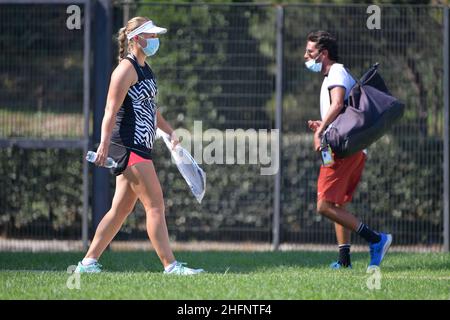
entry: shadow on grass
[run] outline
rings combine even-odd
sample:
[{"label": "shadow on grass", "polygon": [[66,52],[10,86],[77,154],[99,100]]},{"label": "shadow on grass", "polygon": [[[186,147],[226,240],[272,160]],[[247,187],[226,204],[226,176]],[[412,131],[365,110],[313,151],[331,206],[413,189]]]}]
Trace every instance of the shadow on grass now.
[{"label": "shadow on grass", "polygon": [[[307,268],[326,268],[338,255],[334,252],[266,252],[214,251],[184,252],[175,252],[176,260],[188,263],[188,267],[205,269],[210,273],[247,273],[280,267]],[[75,265],[83,258],[84,254],[80,252],[42,253],[20,253],[0,252],[0,270],[24,270],[47,271],[66,271],[69,265]],[[118,252],[106,251],[99,261],[103,266],[103,271],[116,272],[162,272],[163,268],[155,252],[149,251],[125,252]],[[361,255],[357,254],[352,260],[364,259]]]},{"label": "shadow on grass", "polygon": [[[258,272],[279,268],[312,269],[327,269],[330,263],[337,258],[337,252],[316,252],[300,251],[278,252],[252,252],[230,251],[204,251],[194,252],[193,251],[174,252],[177,260],[188,263],[188,267],[205,269],[208,273],[217,274],[231,273],[236,274]],[[42,253],[21,253],[0,252],[0,270],[60,271],[65,272],[70,265],[75,265],[83,258],[84,254],[80,252]],[[139,272],[162,273],[163,267],[154,251],[118,252],[106,251],[99,261],[103,266],[103,270],[107,272]],[[448,269],[450,259],[442,254],[423,254],[389,253],[386,260],[386,268],[397,271],[404,271],[421,269],[432,270],[443,270]],[[366,264],[369,260],[368,253],[358,253],[352,253],[352,264]]]}]

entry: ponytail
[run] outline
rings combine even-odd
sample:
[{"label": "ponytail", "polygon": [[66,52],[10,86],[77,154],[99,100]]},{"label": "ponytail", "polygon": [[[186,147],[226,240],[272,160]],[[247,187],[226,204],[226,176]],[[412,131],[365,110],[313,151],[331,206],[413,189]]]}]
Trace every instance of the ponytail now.
[{"label": "ponytail", "polygon": [[126,27],[124,27],[120,29],[118,35],[118,39],[119,51],[118,60],[119,64],[125,57],[128,50],[127,49],[127,43],[126,45],[127,40],[126,31]]},{"label": "ponytail", "polygon": [[132,46],[133,45],[133,41],[128,42],[127,38],[127,34],[129,33],[147,21],[149,21],[150,20],[144,17],[134,17],[128,21],[125,27],[119,29],[118,36],[118,41],[119,51],[118,60],[119,64],[125,57],[128,52],[128,45]]}]

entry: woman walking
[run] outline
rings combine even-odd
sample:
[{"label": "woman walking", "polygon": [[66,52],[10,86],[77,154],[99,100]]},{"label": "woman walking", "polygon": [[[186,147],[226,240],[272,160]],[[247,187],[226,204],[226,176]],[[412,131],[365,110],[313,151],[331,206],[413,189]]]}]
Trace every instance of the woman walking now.
[{"label": "woman walking", "polygon": [[98,259],[120,229],[127,216],[131,213],[138,198],[142,203],[145,210],[148,236],[164,268],[164,273],[169,274],[191,275],[202,273],[204,269],[191,269],[176,260],[170,247],[162,190],[152,160],[152,149],[158,127],[170,135],[174,146],[179,142],[171,127],[165,120],[157,109],[156,102],[157,87],[153,73],[145,59],[155,54],[159,47],[158,35],[166,33],[167,29],[158,27],[150,20],[144,17],[135,17],[128,21],[127,25],[120,29],[118,38],[119,44],[119,64],[112,73],[101,131],[101,139],[97,152],[96,165],[102,166],[108,156],[114,159],[119,165],[111,171],[116,175],[116,189],[111,208],[99,224],[90,247],[85,257],[78,265],[75,272],[101,272],[101,266]]}]

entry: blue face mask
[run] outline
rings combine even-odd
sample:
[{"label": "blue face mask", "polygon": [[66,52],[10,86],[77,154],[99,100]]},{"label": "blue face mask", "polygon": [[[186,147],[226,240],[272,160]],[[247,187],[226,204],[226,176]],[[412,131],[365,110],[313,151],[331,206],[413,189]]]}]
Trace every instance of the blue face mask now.
[{"label": "blue face mask", "polygon": [[318,57],[321,55],[319,54],[320,55],[313,60],[313,59],[305,62],[306,67],[311,71],[314,72],[320,72],[322,68],[322,62],[316,62]]},{"label": "blue face mask", "polygon": [[143,50],[143,51],[146,56],[150,56],[154,55],[157,51],[159,47],[159,38],[148,38],[150,39],[145,39],[146,41],[146,47],[141,49]]}]

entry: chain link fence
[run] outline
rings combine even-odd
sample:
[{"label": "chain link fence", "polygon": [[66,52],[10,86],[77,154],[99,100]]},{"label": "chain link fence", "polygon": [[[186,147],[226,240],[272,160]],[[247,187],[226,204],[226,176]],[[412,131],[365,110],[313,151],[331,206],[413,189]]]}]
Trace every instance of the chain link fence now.
[{"label": "chain link fence", "polygon": [[[88,136],[87,120],[89,116],[86,101],[86,66],[86,24],[80,17],[87,17],[85,1],[62,1],[58,3],[33,3],[29,1],[0,1],[0,23],[2,32],[0,38],[0,155],[0,248],[8,247],[9,240],[16,239],[32,242],[36,240],[82,240],[83,211],[87,213],[87,178],[82,159]],[[79,13],[79,27],[69,28],[68,19],[73,12]],[[76,11],[68,10],[70,6]]]},{"label": "chain link fence", "polygon": [[[348,67],[354,76],[359,77],[375,62],[380,62],[379,70],[392,93],[406,103],[406,112],[400,123],[388,134],[368,149],[368,160],[354,200],[348,208],[375,230],[385,230],[393,233],[396,245],[442,243],[443,183],[443,59],[443,8],[423,6],[381,6],[380,29],[367,29],[367,6],[324,6],[300,5],[285,7],[285,63],[286,87],[284,92],[283,147],[283,215],[285,219],[282,225],[284,240],[298,242],[335,242],[333,226],[315,213],[315,187],[319,164],[311,150],[311,135],[306,124],[307,119],[318,119],[319,91],[322,78],[312,75],[304,67],[302,58],[306,34],[313,29],[331,30],[337,37],[341,62]],[[353,241],[360,241],[359,237],[354,237]]]},{"label": "chain link fence", "polygon": [[[193,132],[201,126],[199,132],[214,129],[217,135],[226,139],[227,130],[242,129],[241,135],[249,137],[249,130],[274,130],[276,117],[276,78],[282,77],[282,115],[280,215],[279,235],[281,244],[334,244],[334,226],[316,213],[316,184],[320,161],[312,149],[312,137],[306,121],[319,118],[319,93],[322,77],[307,72],[303,60],[307,32],[318,29],[329,30],[337,36],[341,60],[357,78],[373,63],[380,62],[380,72],[392,93],[406,103],[406,114],[395,128],[369,148],[369,156],[362,180],[350,209],[372,228],[393,232],[396,245],[419,245],[431,248],[443,244],[443,167],[444,93],[443,78],[444,8],[428,6],[381,6],[381,29],[367,28],[367,5],[286,5],[282,7],[284,17],[282,33],[277,27],[277,7],[270,5],[230,4],[175,4],[114,2],[113,31],[117,32],[132,16],[147,16],[169,31],[162,36],[159,52],[148,61],[156,75],[159,89],[158,105],[165,118],[176,128],[184,128]],[[37,138],[80,138],[83,134],[83,32],[54,31],[66,14],[67,5],[1,5],[0,23],[5,31],[1,60],[0,114],[2,147],[0,207],[0,239],[81,239],[81,220],[83,204],[82,150],[55,149],[33,150],[8,146],[6,142],[18,137]],[[274,226],[275,176],[261,174],[262,164],[201,164],[207,175],[207,192],[201,205],[195,201],[162,143],[157,142],[154,161],[163,188],[170,237],[175,241],[272,242]],[[116,240],[146,240],[145,213],[139,203],[117,236]],[[214,138],[194,135],[190,150],[200,145],[204,154]],[[21,34],[26,42],[37,37],[39,45],[13,46],[14,36]],[[281,74],[276,58],[276,43],[281,40],[284,50]],[[34,59],[17,59],[11,50],[19,49]],[[33,11],[26,24],[15,18],[23,13]],[[38,21],[48,21],[38,27],[33,24]],[[19,121],[25,112],[28,122]],[[111,191],[115,181],[111,175]]]}]

